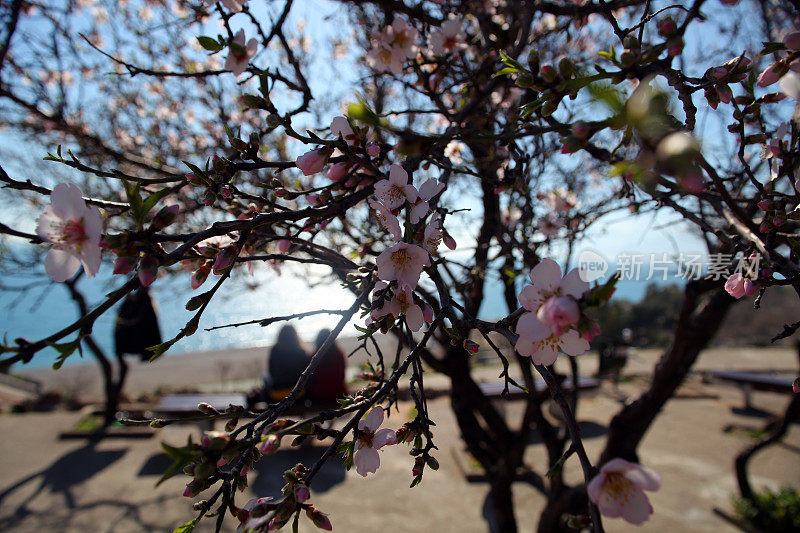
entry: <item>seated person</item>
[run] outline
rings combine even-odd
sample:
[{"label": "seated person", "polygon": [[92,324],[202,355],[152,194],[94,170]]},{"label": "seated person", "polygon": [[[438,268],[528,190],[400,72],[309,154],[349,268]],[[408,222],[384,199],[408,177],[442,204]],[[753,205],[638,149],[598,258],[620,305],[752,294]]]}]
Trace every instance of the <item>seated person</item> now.
[{"label": "seated person", "polygon": [[264,378],[265,400],[270,401],[277,401],[286,397],[291,391],[310,360],[308,355],[301,345],[298,335],[294,327],[290,325],[286,325],[280,330],[276,343],[271,350],[268,359],[268,372]]},{"label": "seated person", "polygon": [[[321,361],[312,376],[308,388],[308,392],[312,400],[319,401],[331,402],[345,395],[347,391],[345,384],[346,357],[334,342],[321,356]],[[322,329],[316,339],[316,351],[321,348],[330,333],[329,329]]]}]

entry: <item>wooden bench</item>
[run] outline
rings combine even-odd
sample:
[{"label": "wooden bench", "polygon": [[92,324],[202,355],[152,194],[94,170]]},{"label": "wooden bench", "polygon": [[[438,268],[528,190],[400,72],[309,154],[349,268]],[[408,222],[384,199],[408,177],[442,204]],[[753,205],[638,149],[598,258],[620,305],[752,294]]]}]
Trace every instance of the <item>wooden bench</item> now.
[{"label": "wooden bench", "polygon": [[793,376],[780,375],[764,372],[747,371],[725,370],[707,370],[702,372],[702,378],[704,383],[715,381],[731,383],[737,385],[744,393],[745,409],[753,409],[751,401],[751,394],[753,390],[787,393],[792,391]]},{"label": "wooden bench", "polygon": [[[154,410],[155,417],[177,419],[198,417],[203,415],[198,409],[198,404],[206,403],[219,411],[224,411],[231,405],[236,405],[247,408],[247,397],[244,393],[222,394],[185,393],[187,394],[171,394],[164,396]],[[299,398],[291,408],[284,412],[281,416],[296,416],[339,408],[338,403],[334,401],[326,402],[313,402],[307,399]],[[251,411],[255,413],[266,410],[269,406],[263,402],[258,402]],[[214,420],[198,422],[204,429],[213,430]],[[242,416],[248,417],[247,413]]]},{"label": "wooden bench", "polygon": [[[522,389],[512,384],[508,385],[508,394],[503,397],[503,392],[505,388],[505,384],[504,380],[482,382],[478,384],[481,391],[484,395],[493,400],[497,399],[518,400],[527,398],[527,393]],[[590,377],[578,376],[578,391],[587,391],[599,388],[600,384],[600,380]],[[546,383],[543,379],[539,378],[534,381],[535,393],[549,395],[549,390]],[[561,384],[561,389],[565,392],[573,391],[574,389],[571,377],[567,377]]]}]

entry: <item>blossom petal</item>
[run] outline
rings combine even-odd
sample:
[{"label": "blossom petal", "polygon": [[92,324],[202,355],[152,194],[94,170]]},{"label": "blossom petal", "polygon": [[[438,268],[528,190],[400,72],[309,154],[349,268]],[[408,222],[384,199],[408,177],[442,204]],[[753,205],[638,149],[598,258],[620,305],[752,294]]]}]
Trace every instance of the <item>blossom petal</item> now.
[{"label": "blossom petal", "polygon": [[98,209],[94,207],[86,207],[86,208],[83,218],[85,232],[89,241],[95,244],[99,244],[103,226],[103,220]]},{"label": "blossom petal", "polygon": [[417,305],[410,305],[405,314],[406,318],[406,322],[409,328],[410,329],[415,332],[420,330],[424,323],[423,314],[421,308]]},{"label": "blossom petal", "polygon": [[588,483],[587,488],[587,493],[591,501],[598,504],[602,494],[602,488],[605,481],[606,477],[605,473],[601,472],[592,478],[592,480]]},{"label": "blossom petal", "polygon": [[655,491],[659,489],[661,485],[661,478],[656,472],[649,468],[637,464],[636,467],[626,472],[624,476],[638,487],[644,490]]},{"label": "blossom petal", "polygon": [[580,278],[580,269],[572,269],[572,270],[564,276],[560,283],[561,293],[562,296],[571,296],[579,300],[585,291],[589,290],[589,283]]},{"label": "blossom petal", "polygon": [[55,282],[64,282],[75,274],[81,265],[81,261],[77,254],[71,249],[64,249],[56,247],[52,247],[48,252],[45,261],[45,270],[48,276],[52,277]]},{"label": "blossom petal", "polygon": [[101,262],[101,254],[102,250],[98,245],[91,242],[86,242],[81,246],[80,260],[88,277],[93,277],[99,270]]},{"label": "blossom petal", "polygon": [[544,258],[536,266],[531,269],[531,280],[538,290],[549,292],[552,291],[561,283],[561,269],[556,262],[548,258]]},{"label": "blossom petal", "polygon": [[553,364],[557,358],[558,352],[548,344],[540,344],[539,349],[531,356],[534,363],[546,366]]},{"label": "blossom petal", "polygon": [[574,356],[582,354],[589,350],[590,347],[589,342],[584,339],[574,330],[570,330],[561,336],[560,347],[562,351],[571,356]]},{"label": "blossom petal", "polygon": [[373,407],[365,419],[360,420],[358,425],[360,430],[368,430],[374,432],[379,428],[383,421],[384,417],[384,411],[382,407]]},{"label": "blossom petal", "polygon": [[372,447],[377,450],[381,448],[386,445],[391,445],[396,443],[396,435],[394,430],[387,428],[380,428],[375,434],[373,438]]},{"label": "blossom petal", "polygon": [[548,338],[552,333],[550,329],[540,321],[538,319],[535,313],[524,313],[517,322],[516,333],[530,342],[538,342]]},{"label": "blossom petal", "polygon": [[646,521],[653,512],[653,508],[644,492],[640,490],[635,490],[630,494],[628,498],[622,501],[621,506],[621,515],[623,519],[632,524],[638,525]]},{"label": "blossom petal", "polygon": [[424,183],[420,186],[419,191],[419,198],[426,201],[429,200],[440,192],[445,188],[445,185],[434,178],[430,178]]},{"label": "blossom petal", "polygon": [[518,301],[526,310],[535,312],[542,305],[544,298],[540,291],[536,290],[533,285],[526,285],[522,290],[518,296]]},{"label": "blossom petal", "polygon": [[79,220],[84,214],[86,207],[81,191],[77,186],[71,183],[59,183],[53,190],[51,194],[51,203],[54,213],[59,217],[63,219],[74,220]]},{"label": "blossom petal", "polygon": [[366,477],[368,473],[375,473],[380,465],[380,457],[378,453],[375,449],[367,447],[362,447],[355,452],[353,458],[353,462],[357,472],[361,476]]}]

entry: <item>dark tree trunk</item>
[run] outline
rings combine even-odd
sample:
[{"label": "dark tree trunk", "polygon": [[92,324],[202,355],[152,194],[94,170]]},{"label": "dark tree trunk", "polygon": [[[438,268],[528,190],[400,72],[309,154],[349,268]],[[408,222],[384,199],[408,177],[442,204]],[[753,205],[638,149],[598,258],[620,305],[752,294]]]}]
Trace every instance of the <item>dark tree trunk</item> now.
[{"label": "dark tree trunk", "polygon": [[621,409],[610,423],[607,443],[600,460],[600,465],[615,457],[638,462],[637,449],[647,430],[663,407],[683,382],[700,353],[714,337],[731,306],[735,301],[717,282],[708,300],[701,306],[700,297],[710,289],[706,281],[690,281],[687,285],[671,343],[656,367],[649,387],[637,400]]},{"label": "dark tree trunk", "polygon": [[[772,420],[767,424],[767,428],[772,428],[769,434],[757,442],[743,450],[736,458],[734,462],[737,481],[742,498],[753,500],[754,494],[748,478],[747,465],[752,456],[759,451],[777,442],[784,437],[788,429],[789,424],[796,420],[800,420],[800,394],[793,394],[782,416],[776,420]],[[800,343],[798,343],[798,356],[800,359]]]},{"label": "dark tree trunk", "polygon": [[[122,390],[126,376],[128,367],[122,356],[118,356],[119,366],[116,381],[114,377],[114,369],[101,347],[96,343],[91,335],[87,335],[83,341],[95,357],[100,367],[104,382],[105,401],[103,426],[107,427],[116,421],[116,414],[118,410]],[[73,300],[79,309],[81,316],[85,316],[89,310],[83,294],[77,289],[76,284],[82,275],[80,272],[77,276],[65,283]]]}]

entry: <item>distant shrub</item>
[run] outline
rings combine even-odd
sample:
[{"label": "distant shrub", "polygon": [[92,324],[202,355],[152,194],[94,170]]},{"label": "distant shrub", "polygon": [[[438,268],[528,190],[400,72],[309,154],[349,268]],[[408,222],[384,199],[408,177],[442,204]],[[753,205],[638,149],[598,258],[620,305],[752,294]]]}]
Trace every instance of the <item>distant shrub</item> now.
[{"label": "distant shrub", "polygon": [[767,490],[756,494],[754,500],[738,498],[734,501],[735,511],[738,518],[757,529],[762,531],[774,533],[795,533],[800,531],[800,492],[790,487],[784,487],[776,492]]}]

